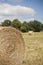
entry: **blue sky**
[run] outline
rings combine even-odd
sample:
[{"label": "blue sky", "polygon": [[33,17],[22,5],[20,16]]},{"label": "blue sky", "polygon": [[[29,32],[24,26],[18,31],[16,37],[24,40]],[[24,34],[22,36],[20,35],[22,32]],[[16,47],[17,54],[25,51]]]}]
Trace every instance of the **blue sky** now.
[{"label": "blue sky", "polygon": [[27,21],[34,20],[35,19],[41,21],[43,24],[43,0],[0,0],[0,22],[6,19],[8,19],[12,20],[16,18],[17,18],[22,21],[26,20]]}]

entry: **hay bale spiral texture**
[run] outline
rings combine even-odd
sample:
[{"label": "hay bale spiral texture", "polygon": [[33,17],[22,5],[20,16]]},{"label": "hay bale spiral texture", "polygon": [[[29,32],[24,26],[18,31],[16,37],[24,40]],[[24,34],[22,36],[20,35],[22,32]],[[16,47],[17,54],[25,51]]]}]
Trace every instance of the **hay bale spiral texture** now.
[{"label": "hay bale spiral texture", "polygon": [[1,27],[0,30],[0,65],[21,65],[23,60],[25,47],[24,46],[24,42],[20,32],[14,28],[10,27]]}]

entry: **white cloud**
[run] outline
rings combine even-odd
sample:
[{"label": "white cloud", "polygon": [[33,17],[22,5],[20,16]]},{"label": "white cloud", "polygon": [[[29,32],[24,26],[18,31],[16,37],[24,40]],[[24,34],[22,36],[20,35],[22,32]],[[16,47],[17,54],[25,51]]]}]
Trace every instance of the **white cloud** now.
[{"label": "white cloud", "polygon": [[24,19],[25,21],[26,18],[33,17],[35,16],[35,12],[34,9],[23,6],[18,5],[16,6],[8,4],[2,3],[0,3],[0,20],[3,19],[3,20],[6,19],[14,19],[12,18]]}]

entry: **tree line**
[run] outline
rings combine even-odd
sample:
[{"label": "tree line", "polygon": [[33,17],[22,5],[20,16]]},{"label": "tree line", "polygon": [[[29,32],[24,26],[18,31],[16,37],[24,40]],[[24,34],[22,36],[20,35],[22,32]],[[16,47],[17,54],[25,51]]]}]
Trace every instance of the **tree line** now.
[{"label": "tree line", "polygon": [[13,21],[9,20],[5,20],[2,22],[1,22],[0,26],[10,26],[14,27],[23,32],[34,31],[34,32],[38,32],[43,31],[43,24],[40,22],[36,20],[27,22],[25,20],[22,24],[21,21],[17,20],[19,19],[14,19]]}]

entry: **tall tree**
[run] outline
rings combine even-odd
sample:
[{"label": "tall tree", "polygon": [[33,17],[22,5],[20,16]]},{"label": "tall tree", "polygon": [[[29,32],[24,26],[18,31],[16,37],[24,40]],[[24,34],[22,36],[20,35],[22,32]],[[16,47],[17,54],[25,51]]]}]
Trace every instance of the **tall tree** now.
[{"label": "tall tree", "polygon": [[32,21],[31,20],[28,24],[30,30],[31,29],[36,32],[42,31],[41,30],[41,22],[40,22],[36,20]]},{"label": "tall tree", "polygon": [[18,19],[14,19],[16,20],[13,20],[11,25],[16,28],[20,29],[21,25],[21,23]]}]

